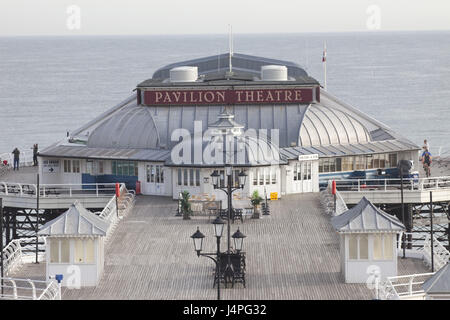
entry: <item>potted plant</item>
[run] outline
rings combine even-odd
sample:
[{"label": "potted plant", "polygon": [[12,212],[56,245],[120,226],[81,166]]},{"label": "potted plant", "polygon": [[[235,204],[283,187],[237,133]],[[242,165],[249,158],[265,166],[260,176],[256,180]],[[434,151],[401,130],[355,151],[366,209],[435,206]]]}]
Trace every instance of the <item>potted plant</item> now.
[{"label": "potted plant", "polygon": [[260,214],[260,205],[263,199],[259,194],[258,190],[255,190],[252,195],[250,201],[254,208],[254,212],[252,218],[259,218]]},{"label": "potted plant", "polygon": [[190,216],[192,213],[191,207],[191,203],[189,201],[190,197],[190,193],[187,191],[183,191],[181,194],[182,198],[181,199],[180,208],[183,215],[183,220],[187,220],[191,219]]}]

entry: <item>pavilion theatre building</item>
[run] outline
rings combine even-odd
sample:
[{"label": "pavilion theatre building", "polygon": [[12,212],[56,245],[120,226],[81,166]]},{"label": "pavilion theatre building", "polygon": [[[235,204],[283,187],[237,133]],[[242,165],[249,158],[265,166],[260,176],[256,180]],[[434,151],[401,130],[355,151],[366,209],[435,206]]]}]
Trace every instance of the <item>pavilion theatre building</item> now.
[{"label": "pavilion theatre building", "polygon": [[225,165],[232,165],[234,184],[240,171],[248,175],[245,189],[235,192],[235,197],[245,199],[255,190],[259,190],[261,195],[275,193],[280,197],[286,194],[319,191],[319,185],[333,178],[345,178],[362,171],[369,177],[386,168],[396,167],[399,160],[412,160],[416,170],[419,147],[372,118],[328,93],[298,65],[291,62],[238,54],[225,54],[167,65],[156,71],[152,78],[139,84],[131,96],[77,130],[70,133],[68,137],[40,152],[39,169],[44,183],[86,183],[125,182],[130,189],[139,185],[142,194],[178,197],[180,192],[186,190],[197,199],[224,199],[225,193],[214,190],[210,176],[215,171],[221,174],[221,184],[225,183]]}]

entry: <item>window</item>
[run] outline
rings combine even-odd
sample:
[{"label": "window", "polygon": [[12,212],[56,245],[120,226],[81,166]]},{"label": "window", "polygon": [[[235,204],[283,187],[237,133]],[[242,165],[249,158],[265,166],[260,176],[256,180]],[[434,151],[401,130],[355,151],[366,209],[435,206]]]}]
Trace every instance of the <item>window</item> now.
[{"label": "window", "polygon": [[66,173],[70,173],[71,171],[71,160],[64,160],[64,172]]},{"label": "window", "polygon": [[382,235],[374,235],[373,254],[374,261],[375,260],[383,260]]},{"label": "window", "polygon": [[355,170],[365,170],[366,166],[365,161],[366,160],[364,156],[355,156]]},{"label": "window", "polygon": [[104,166],[103,161],[98,161],[98,172],[99,174],[103,174],[104,172]]},{"label": "window", "polygon": [[178,185],[180,185],[181,187],[182,183],[182,169],[178,169]]},{"label": "window", "polygon": [[72,160],[73,168],[73,173],[80,173],[80,160]]},{"label": "window", "polygon": [[324,164],[324,160],[326,159],[319,159],[319,173],[320,173],[324,172],[323,168]]},{"label": "window", "polygon": [[70,244],[69,239],[50,239],[50,247],[51,245],[50,254],[50,262],[53,263],[69,263],[70,261]]},{"label": "window", "polygon": [[384,234],[382,235],[374,235],[374,260],[392,260],[393,258],[393,236],[390,234]]},{"label": "window", "polygon": [[277,183],[276,174],[276,169],[274,168],[271,169],[272,180],[272,184],[276,184]]},{"label": "window", "polygon": [[154,183],[155,181],[155,170],[153,165],[150,165],[150,181],[148,181]]},{"label": "window", "polygon": [[364,260],[368,259],[368,239],[367,235],[349,235],[349,239],[348,243],[349,249],[349,259],[356,260]]},{"label": "window", "polygon": [[196,169],[196,186],[200,186],[200,169]]},{"label": "window", "polygon": [[336,158],[335,163],[336,161],[336,172],[338,172],[342,171],[342,158]]},{"label": "window", "polygon": [[342,160],[342,171],[353,171],[353,157],[349,156],[350,157],[343,157]]},{"label": "window", "polygon": [[358,240],[357,236],[353,235],[350,235],[349,238],[349,259],[358,259]]},{"label": "window", "polygon": [[161,183],[161,166],[157,165],[155,166],[156,168],[156,183]]},{"label": "window", "polygon": [[374,168],[373,164],[374,166],[373,161],[373,155],[366,155],[367,170],[368,169],[372,169]]},{"label": "window", "polygon": [[260,185],[264,185],[264,169],[260,169],[258,170],[259,172],[259,183]]},{"label": "window", "polygon": [[185,183],[183,183],[186,187],[188,184],[188,171],[189,170],[185,169],[183,171],[183,182]]},{"label": "window", "polygon": [[271,179],[270,172],[270,168],[264,168],[265,176],[266,181],[265,182],[266,185],[270,185],[270,177]]},{"label": "window", "polygon": [[392,153],[390,154],[389,155],[389,163],[391,168],[397,166],[397,155],[396,153]]},{"label": "window", "polygon": [[194,171],[195,170],[191,169],[189,171],[189,184],[190,186],[194,186]]},{"label": "window", "polygon": [[336,169],[336,159],[334,158],[330,158],[329,161],[329,172],[334,172],[338,171]]},{"label": "window", "polygon": [[359,238],[359,259],[368,259],[368,239],[367,235],[360,235]]},{"label": "window", "polygon": [[258,171],[259,170],[255,169],[253,171],[253,185],[258,185]]},{"label": "window", "polygon": [[94,263],[95,252],[94,251],[94,240],[92,239],[76,239],[75,242],[75,248],[74,263]]},{"label": "window", "polygon": [[136,161],[114,161],[116,160],[112,161],[112,174],[115,175],[136,176],[138,175],[138,165]]}]

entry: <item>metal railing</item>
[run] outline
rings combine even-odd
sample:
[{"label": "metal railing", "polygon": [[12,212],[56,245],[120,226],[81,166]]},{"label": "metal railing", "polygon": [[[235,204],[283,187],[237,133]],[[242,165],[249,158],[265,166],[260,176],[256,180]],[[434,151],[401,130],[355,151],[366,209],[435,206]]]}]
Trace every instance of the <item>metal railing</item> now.
[{"label": "metal railing", "polygon": [[[388,179],[350,179],[336,180],[337,189],[342,192],[363,192],[378,191],[391,192],[396,190],[400,192],[401,186],[401,180],[398,178],[390,178]],[[443,189],[450,189],[450,176],[442,176],[440,177],[418,178],[407,178],[403,179],[403,188],[405,192],[412,191],[429,191]]]},{"label": "metal railing", "polygon": [[424,273],[422,274],[417,274],[393,277],[389,277],[376,288],[376,298],[384,300],[416,300],[425,299],[425,293],[422,287],[423,283],[431,276],[435,273]]},{"label": "metal railing", "polygon": [[321,203],[325,211],[329,214],[335,216],[335,215],[339,215],[348,210],[348,208],[339,191],[337,189],[336,192],[336,209],[333,207],[335,206],[334,197],[332,194],[332,181],[330,180],[326,189],[321,192]]},{"label": "metal railing", "polygon": [[0,299],[9,300],[61,300],[61,289],[60,284],[58,284],[56,280],[50,279],[48,281],[24,279],[14,278],[10,278],[6,277],[4,278],[0,278],[0,287],[4,293],[0,294]]},{"label": "metal railing", "polygon": [[[450,259],[450,253],[433,235],[433,256],[434,270],[438,271],[440,269],[448,263]],[[427,266],[431,268],[431,236],[427,235],[424,242],[423,251],[424,261]]]},{"label": "metal railing", "polygon": [[[73,197],[75,198],[80,196],[85,197],[103,197],[115,194],[115,183],[85,183],[83,184],[40,184],[39,189],[39,194],[41,198],[62,197]],[[8,182],[0,182],[0,195],[26,197],[30,197],[37,198],[37,184]],[[123,182],[120,187],[124,186]]]},{"label": "metal railing", "polygon": [[[29,166],[33,165],[33,150],[21,149],[19,148],[20,153],[19,162],[19,166]],[[8,166],[12,167],[13,163],[14,157],[12,153],[4,153],[0,154],[0,162],[4,163],[2,161],[6,160],[8,164]]]},{"label": "metal railing", "polygon": [[[29,238],[25,238],[15,239],[10,242],[3,250],[3,261],[5,275],[9,275],[18,268],[24,263],[35,261],[36,239],[34,236]],[[45,254],[45,247],[46,241],[45,237],[38,237],[38,261],[43,261]]]}]

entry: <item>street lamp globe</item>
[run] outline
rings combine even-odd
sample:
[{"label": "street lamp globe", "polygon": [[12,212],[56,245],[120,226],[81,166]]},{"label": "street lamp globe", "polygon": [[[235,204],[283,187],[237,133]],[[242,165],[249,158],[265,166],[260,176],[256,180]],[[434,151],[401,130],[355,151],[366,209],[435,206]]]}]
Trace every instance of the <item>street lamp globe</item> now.
[{"label": "street lamp globe", "polygon": [[243,245],[243,241],[246,236],[242,233],[240,232],[239,227],[238,229],[232,236],[233,240],[234,238],[235,248],[238,252],[242,250]]},{"label": "street lamp globe", "polygon": [[213,185],[214,189],[217,189],[219,181],[220,174],[219,174],[217,170],[214,170],[214,171],[211,175]]},{"label": "street lamp globe", "polygon": [[199,257],[201,250],[202,252],[203,239],[205,236],[200,232],[199,227],[197,227],[197,231],[190,237],[192,238],[194,242],[194,247]]},{"label": "street lamp globe", "polygon": [[215,220],[211,223],[215,226],[214,227],[215,236],[219,238],[222,236],[225,222],[220,216],[217,216]]},{"label": "street lamp globe", "polygon": [[239,183],[241,189],[243,189],[246,181],[247,175],[244,171],[243,169],[238,175]]}]

